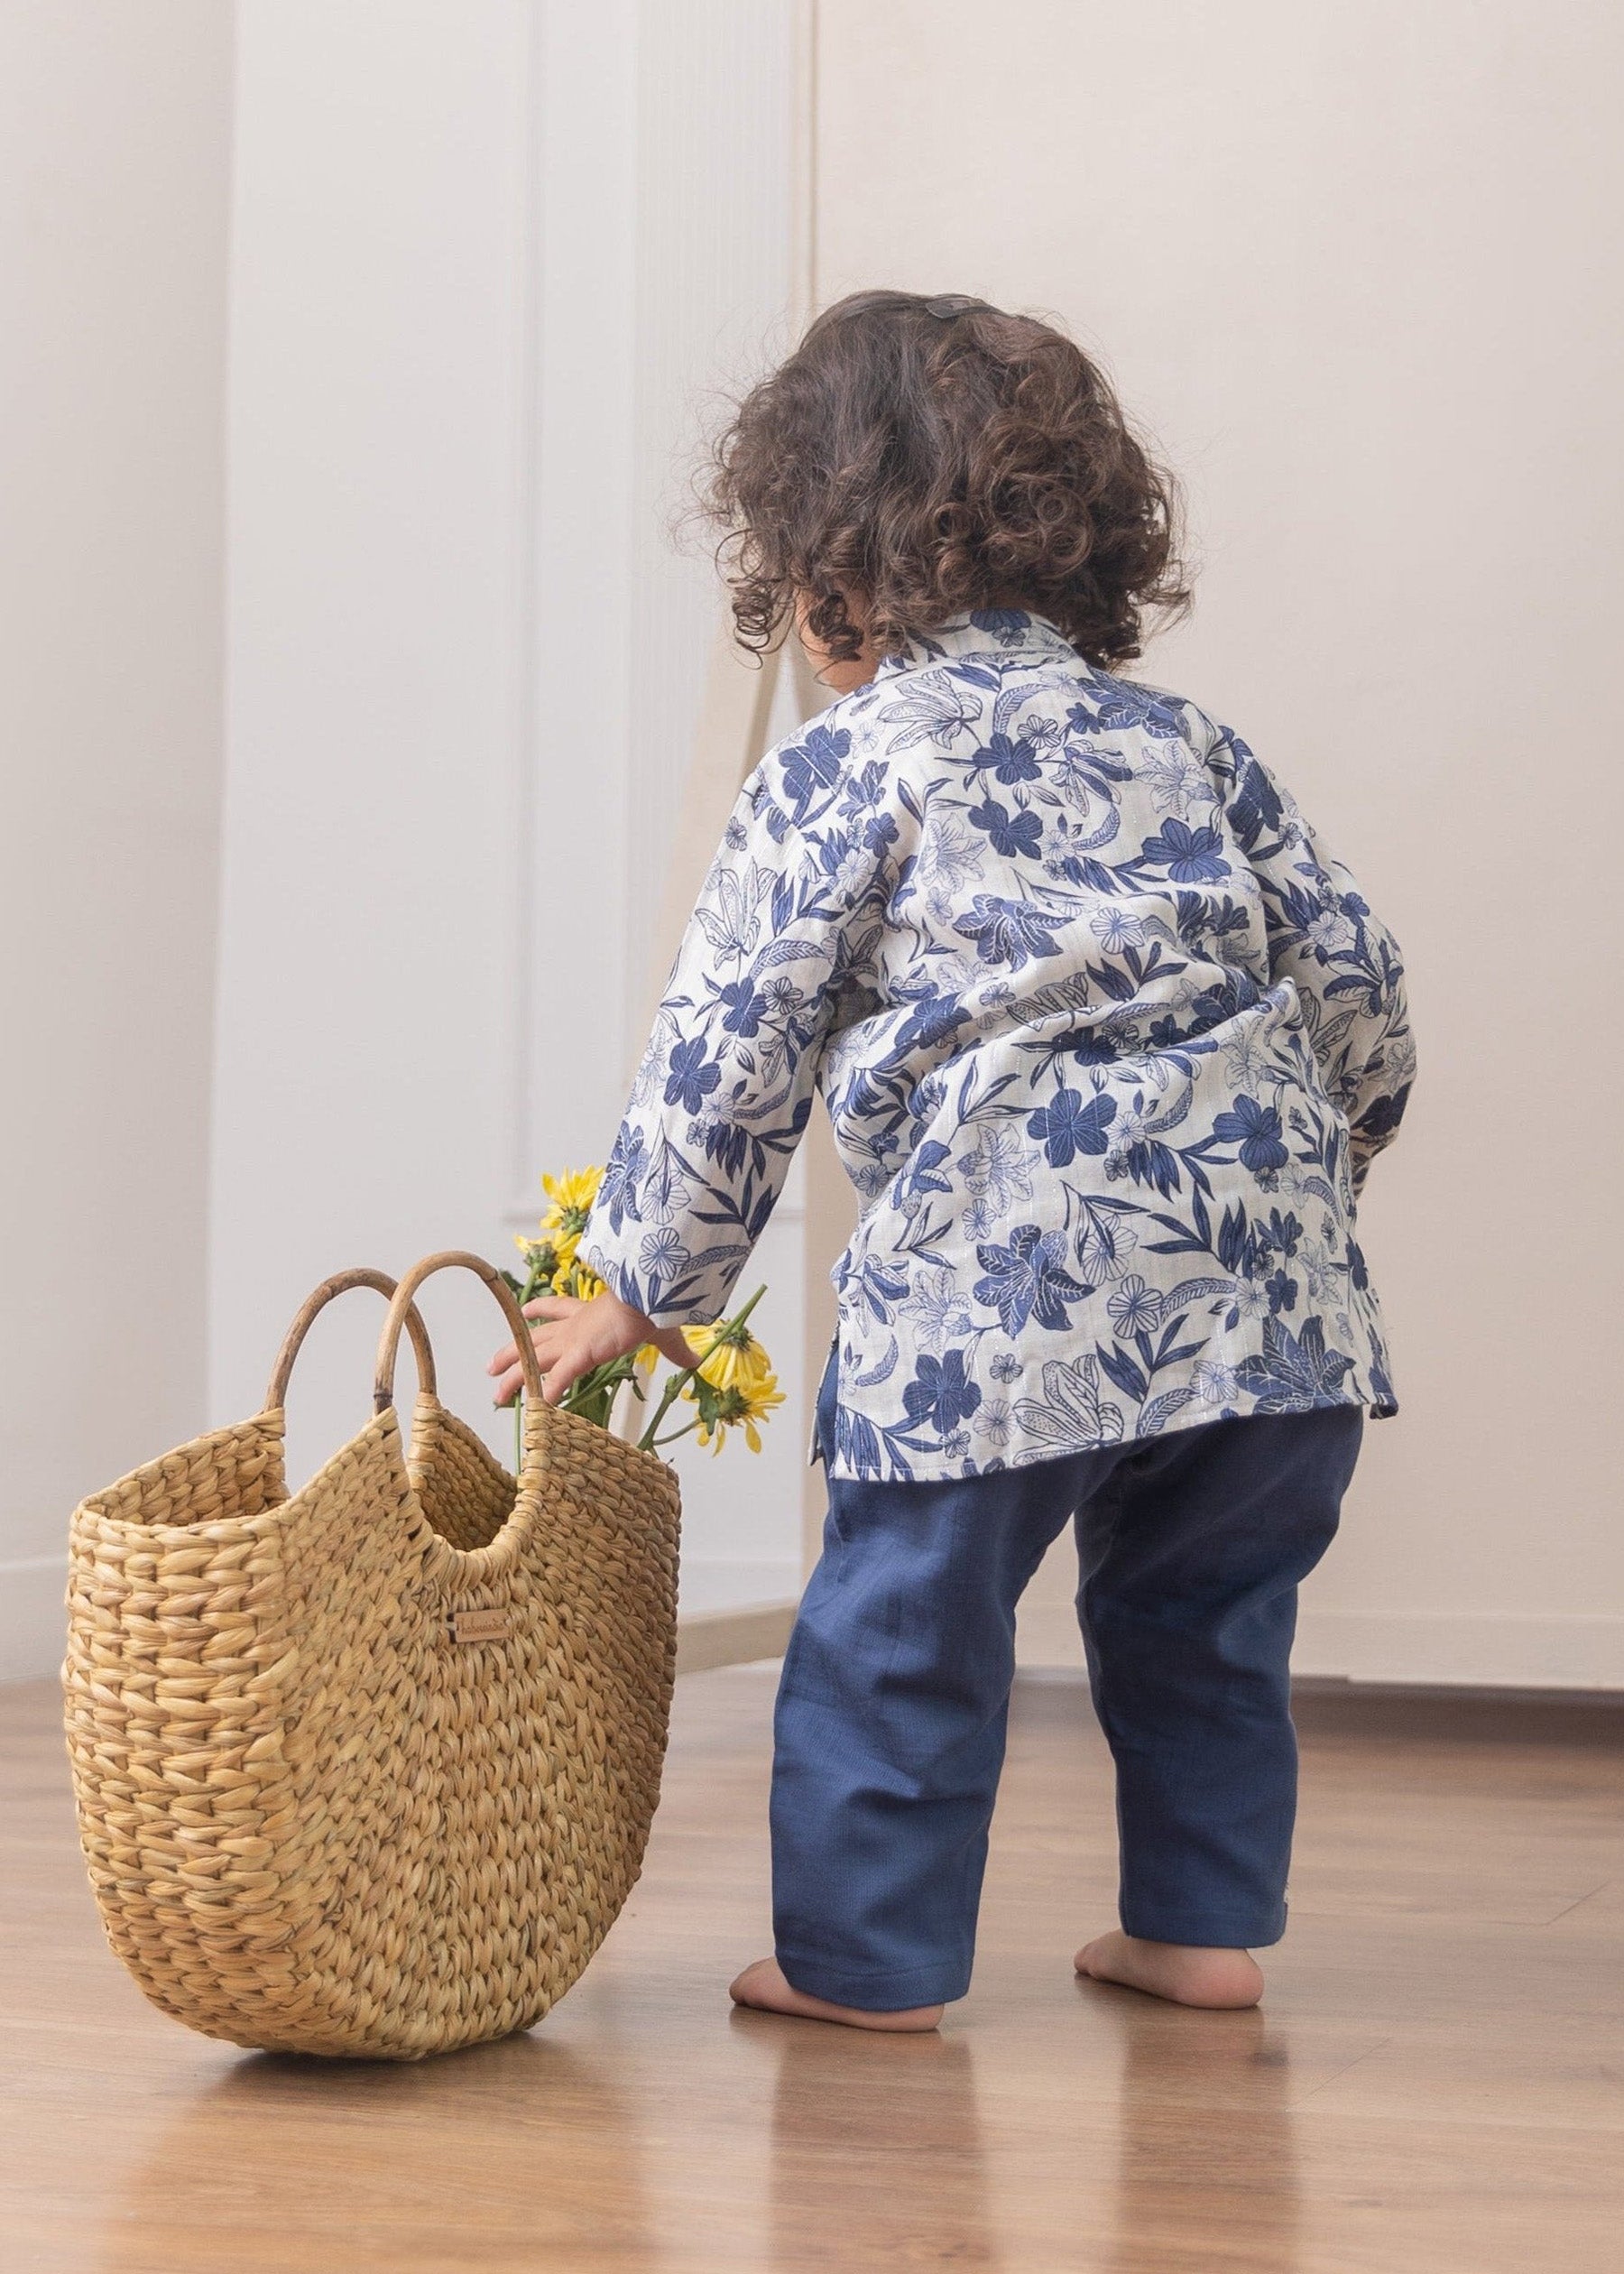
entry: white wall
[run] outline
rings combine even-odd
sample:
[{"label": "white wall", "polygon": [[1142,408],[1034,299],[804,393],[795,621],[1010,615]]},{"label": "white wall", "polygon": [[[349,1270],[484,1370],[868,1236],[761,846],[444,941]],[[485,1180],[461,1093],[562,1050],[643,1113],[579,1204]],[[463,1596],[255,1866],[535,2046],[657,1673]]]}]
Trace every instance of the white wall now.
[{"label": "white wall", "polygon": [[1388,1307],[1405,1413],[1371,1433],[1340,1543],[1306,1593],[1299,1666],[1362,1678],[1624,1685],[1624,1567],[1615,1425],[1622,1216],[1612,1197],[1620,1108],[1616,922],[1621,769],[1609,673],[1620,615],[1618,230],[1624,157],[1616,118],[1624,17],[1589,0],[1540,12],[1512,0],[1369,0],[1366,5],[1011,0],[993,16],[969,0],[819,0],[818,296],[865,283],[969,291],[1060,315],[1107,356],[1132,404],[1189,477],[1204,567],[1196,616],[1142,667],[1233,723],[1280,770],[1389,916],[1408,952],[1423,1061],[1413,1123],[1371,1179],[1365,1239]]},{"label": "white wall", "polygon": [[6,1092],[0,1119],[0,1676],[44,1674],[60,1661],[66,1521],[79,1495],[196,1429],[204,1395],[203,1243],[220,734],[221,435],[232,14],[212,0],[133,9],[122,0],[12,0],[0,13],[0,762],[9,855],[0,902],[0,1014]]},{"label": "white wall", "polygon": [[[789,11],[776,0],[609,0],[587,11],[567,0],[240,0],[230,396],[229,760],[214,1179],[212,1408],[218,1418],[253,1408],[283,1320],[315,1280],[350,1261],[394,1268],[442,1243],[501,1253],[540,1210],[539,1172],[606,1156],[647,1010],[647,965],[663,846],[688,753],[715,603],[707,565],[671,552],[662,516],[706,388],[732,380],[780,314],[788,291]],[[688,1463],[684,1601],[691,1607],[792,1592],[797,1572],[799,1411],[793,1406],[762,1456]],[[377,1305],[358,1295],[314,1337],[290,1402],[296,1468],[340,1442],[365,1414]],[[428,1299],[449,1400],[476,1414],[495,1314],[473,1281]],[[774,1281],[768,1336],[792,1355],[799,1308],[793,1225],[761,1259]]]},{"label": "white wall", "polygon": [[[680,522],[702,448],[726,400],[783,347],[790,293],[791,17],[788,0],[612,0],[589,11],[556,0],[540,10],[537,85],[538,240],[534,598],[528,864],[520,891],[531,920],[520,957],[521,1088],[507,1224],[513,1231],[534,1225],[539,1170],[605,1157],[651,1016],[665,874],[721,604],[704,533]],[[799,1344],[801,1300],[800,1179],[791,1180],[742,1288],[770,1287],[754,1317],[789,1395],[760,1455],[678,1453],[686,1484],[682,1600],[688,1610],[790,1597],[799,1591],[797,1502],[805,1432]]]},{"label": "white wall", "polygon": [[[522,582],[518,486],[524,415],[529,18],[521,0],[328,5],[327,0],[245,0],[239,5],[228,419],[227,768],[213,1180],[211,1410],[219,1420],[255,1409],[285,1319],[317,1280],[354,1262],[395,1269],[434,1246],[495,1247],[511,1142]],[[349,1436],[366,1414],[378,1305],[356,1294],[313,1340],[289,1404],[294,1464],[301,1468]],[[430,1297],[450,1397],[469,1396],[497,1316],[471,1279]]]}]

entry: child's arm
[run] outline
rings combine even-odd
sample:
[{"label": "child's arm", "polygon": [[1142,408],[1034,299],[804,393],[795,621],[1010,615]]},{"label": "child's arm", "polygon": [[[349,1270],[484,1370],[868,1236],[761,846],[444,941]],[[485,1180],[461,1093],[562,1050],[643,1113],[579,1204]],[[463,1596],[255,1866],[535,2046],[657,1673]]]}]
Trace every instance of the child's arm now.
[{"label": "child's arm", "polygon": [[660,1325],[707,1322],[723,1315],[738,1273],[767,1222],[808,1118],[839,989],[853,977],[856,914],[868,899],[878,860],[833,812],[846,737],[813,727],[803,744],[771,753],[743,790],[677,956],[578,1254],[622,1301]]},{"label": "child's arm", "polygon": [[1348,869],[1327,850],[1279,784],[1240,738],[1222,729],[1207,760],[1221,781],[1227,816],[1262,887],[1273,976],[1294,981],[1328,1094],[1350,1121],[1353,1188],[1361,1190],[1370,1162],[1396,1134],[1408,1099],[1416,1063],[1402,964],[1397,943],[1371,910]]}]

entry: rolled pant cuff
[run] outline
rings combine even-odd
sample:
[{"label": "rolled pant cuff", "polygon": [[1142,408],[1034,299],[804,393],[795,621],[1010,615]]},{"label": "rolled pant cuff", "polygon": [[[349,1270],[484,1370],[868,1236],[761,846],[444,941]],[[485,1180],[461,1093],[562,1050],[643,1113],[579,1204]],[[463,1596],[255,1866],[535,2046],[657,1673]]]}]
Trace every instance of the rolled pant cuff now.
[{"label": "rolled pant cuff", "polygon": [[1280,1941],[1286,1932],[1287,1914],[1284,1907],[1270,1914],[1212,1912],[1160,1912],[1123,1904],[1119,1914],[1123,1932],[1136,1938],[1189,1946],[1250,1949],[1268,1947]]},{"label": "rolled pant cuff", "polygon": [[957,2000],[967,1993],[971,1972],[967,1965],[942,1964],[890,1973],[868,1973],[846,1971],[780,1949],[775,1953],[780,1970],[792,1988],[806,1995],[866,2011],[895,2011]]}]

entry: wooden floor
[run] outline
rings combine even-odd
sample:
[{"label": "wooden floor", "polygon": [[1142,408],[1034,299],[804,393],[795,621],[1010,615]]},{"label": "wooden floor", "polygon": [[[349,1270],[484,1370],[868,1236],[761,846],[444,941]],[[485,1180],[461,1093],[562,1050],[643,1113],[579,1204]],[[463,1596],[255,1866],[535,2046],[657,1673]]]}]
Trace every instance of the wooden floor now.
[{"label": "wooden floor", "polygon": [[1130,2274],[1616,2274],[1624,2265],[1624,1850],[1615,1720],[1556,1715],[1524,1742],[1465,1722],[1416,1738],[1400,1713],[1359,1734],[1334,1710],[1309,1707],[1292,1936],[1272,1960],[1261,2013],[1194,2015],[1070,1977],[1073,1946],[1113,1916],[1109,1770],[1078,1687],[1032,1684],[1020,1692],[988,1886],[976,1986],[938,2038],[888,2040],[730,2011],[723,1992],[733,1968],[768,1948],[764,1813],[771,1673],[743,1669],[684,1680],[664,1802],[643,1882],[586,1979],[531,2037],[413,2067],[342,2066],[243,2055],[192,2037],[147,2007],[102,1946],[73,1843],[51,1689],[0,1691],[5,2049],[0,2260],[7,2269],[97,2269],[115,2274],[303,2274],[303,2269],[768,2269],[947,2266]]}]

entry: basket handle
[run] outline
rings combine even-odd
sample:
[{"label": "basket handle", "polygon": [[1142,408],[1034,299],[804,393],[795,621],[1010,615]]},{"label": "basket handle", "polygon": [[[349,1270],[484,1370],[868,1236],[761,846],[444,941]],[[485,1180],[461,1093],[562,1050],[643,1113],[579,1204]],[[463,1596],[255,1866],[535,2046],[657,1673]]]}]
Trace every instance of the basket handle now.
[{"label": "basket handle", "polygon": [[[392,1299],[398,1282],[386,1273],[366,1267],[357,1267],[328,1278],[317,1287],[291,1322],[276,1357],[265,1403],[267,1410],[281,1410],[293,1366],[309,1330],[323,1308],[337,1296],[363,1286]],[[420,1316],[413,1305],[406,1316],[416,1360],[420,1390],[433,1395],[436,1390],[435,1363],[428,1334]]]},{"label": "basket handle", "polygon": [[395,1290],[379,1345],[374,1394],[374,1411],[382,1412],[392,1406],[395,1364],[401,1329],[416,1316],[412,1299],[420,1287],[430,1275],[448,1267],[465,1268],[482,1280],[493,1293],[514,1335],[528,1395],[538,1408],[545,1402],[542,1379],[527,1322],[514,1295],[494,1265],[466,1251],[443,1251],[422,1259],[405,1274]]}]

